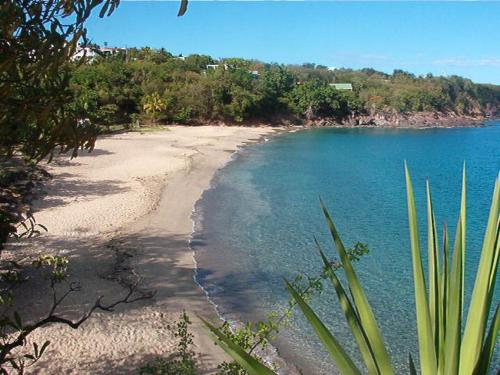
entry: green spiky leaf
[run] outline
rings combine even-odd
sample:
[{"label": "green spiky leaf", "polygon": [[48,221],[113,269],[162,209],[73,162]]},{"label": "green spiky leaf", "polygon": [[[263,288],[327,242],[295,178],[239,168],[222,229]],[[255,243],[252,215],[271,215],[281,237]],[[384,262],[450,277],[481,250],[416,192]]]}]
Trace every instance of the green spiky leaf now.
[{"label": "green spiky leaf", "polygon": [[328,276],[336,292],[341,307],[361,353],[369,374],[381,374],[373,355],[373,352],[367,339],[363,328],[359,319],[359,317],[340,281],[333,270],[332,267],[318,241],[315,238],[315,242],[326,269],[328,269]]},{"label": "green spiky leaf", "polygon": [[423,269],[421,256],[419,236],[416,210],[413,191],[411,180],[406,163],[405,164],[405,171],[407,191],[408,212],[410,233],[414,281],[416,311],[417,319],[417,328],[419,345],[420,363],[422,375],[433,375],[437,373],[437,367],[436,354],[433,337],[433,333],[430,315]]},{"label": "green spiky leaf", "polygon": [[290,283],[286,281],[286,285],[288,290],[317,334],[342,374],[362,375],[360,371],[353,362],[349,356],[344,350],[340,344],[334,337],[314,312]]}]

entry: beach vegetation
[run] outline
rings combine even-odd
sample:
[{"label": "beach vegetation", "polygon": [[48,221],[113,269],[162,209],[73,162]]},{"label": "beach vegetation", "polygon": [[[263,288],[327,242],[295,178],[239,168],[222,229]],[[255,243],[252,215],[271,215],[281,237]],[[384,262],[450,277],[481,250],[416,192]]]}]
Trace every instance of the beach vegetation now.
[{"label": "beach vegetation", "polygon": [[159,117],[158,116],[162,111],[166,109],[167,105],[166,101],[157,93],[153,93],[144,97],[143,102],[143,109],[147,116],[148,114],[154,125]]},{"label": "beach vegetation", "polygon": [[175,350],[166,357],[159,357],[139,369],[139,375],[193,375],[197,374],[197,359],[196,354],[193,349],[193,335],[190,331],[189,328],[192,323],[184,310],[177,321],[167,327],[171,331],[176,343]]},{"label": "beach vegetation", "polygon": [[[451,252],[448,230],[444,228],[441,247],[439,243],[429,182],[427,182],[427,259],[427,282],[424,270],[412,183],[408,170],[405,165],[408,211],[413,267],[416,313],[416,325],[419,349],[419,360],[416,364],[413,355],[409,354],[409,373],[416,374],[418,367],[422,375],[447,374],[474,375],[487,373],[491,363],[500,327],[500,304],[493,305],[493,292],[496,280],[500,250],[500,176],[496,181],[479,264],[473,289],[468,314],[464,314],[464,276],[466,233],[466,187],[465,168],[462,183],[462,195],[454,245]],[[324,265],[324,270],[336,293],[347,322],[356,342],[364,364],[369,374],[394,374],[391,359],[372,309],[330,214],[325,205],[320,203],[337,252],[340,258],[347,288],[332,267],[322,246],[316,241],[317,248]],[[287,289],[342,374],[360,374],[364,371],[357,366],[350,355],[316,314],[314,310],[292,283],[286,281]],[[219,345],[251,375],[274,374],[274,371],[253,356],[229,334],[209,323],[205,323]]]}]

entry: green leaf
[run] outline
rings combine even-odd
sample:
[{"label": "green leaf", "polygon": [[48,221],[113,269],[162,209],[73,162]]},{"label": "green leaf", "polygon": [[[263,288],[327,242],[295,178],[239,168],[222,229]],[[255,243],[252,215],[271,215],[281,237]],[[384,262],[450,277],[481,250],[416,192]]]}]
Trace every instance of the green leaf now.
[{"label": "green leaf", "polygon": [[371,347],[377,364],[381,372],[385,375],[393,374],[394,372],[392,368],[391,361],[379,328],[377,324],[372,310],[350,261],[336,228],[330,215],[323,202],[321,200],[321,206],[338,253],[345,272],[353,300],[353,303],[357,309],[360,322],[363,327]]},{"label": "green leaf", "polygon": [[202,318],[200,317],[202,321],[212,333],[217,344],[240,365],[251,375],[277,375],[271,370],[263,365],[256,359],[247,353],[240,347],[232,341],[229,337],[225,335],[218,329]]},{"label": "green leaf", "polygon": [[40,350],[39,355],[39,356],[43,356],[42,355],[50,344],[51,343],[48,339],[47,341],[45,341]]},{"label": "green leaf", "polygon": [[419,343],[420,363],[422,375],[435,375],[437,372],[437,363],[430,315],[423,269],[421,255],[416,210],[412,185],[411,180],[407,166],[405,161],[405,172],[407,191],[408,214],[411,244],[413,267],[415,297],[417,321],[417,327]]},{"label": "green leaf", "polygon": [[464,267],[465,244],[465,203],[465,170],[462,185],[462,192],[461,205],[457,227],[454,250],[451,267],[448,296],[448,301],[446,323],[445,350],[445,355],[446,361],[444,369],[446,374],[457,374],[460,368],[460,356],[463,304]]},{"label": "green leaf", "polygon": [[426,181],[427,203],[428,242],[428,268],[429,290],[429,310],[433,333],[435,349],[436,353],[439,353],[440,341],[440,295],[441,291],[439,273],[440,266],[439,264],[438,243],[436,231],[436,226],[429,180]]},{"label": "green leaf", "polygon": [[486,327],[491,306],[492,296],[496,278],[499,254],[500,252],[499,240],[500,228],[499,213],[500,191],[500,178],[497,178],[493,195],[487,227],[483,243],[480,261],[478,268],[465,328],[461,353],[461,361],[460,374],[470,374],[479,357],[486,332]]},{"label": "green leaf", "polygon": [[339,343],[330,332],[300,295],[287,280],[286,282],[287,288],[291,295],[297,303],[305,316],[330,354],[338,368],[342,374],[356,375],[361,373]]},{"label": "green leaf", "polygon": [[495,347],[500,327],[500,304],[497,305],[495,312],[488,334],[481,352],[473,374],[478,375],[486,374],[488,370]]},{"label": "green leaf", "polygon": [[102,7],[99,13],[99,17],[102,18],[104,17],[108,9],[110,4],[109,0],[105,2]]},{"label": "green leaf", "polygon": [[18,361],[12,360],[14,359],[9,359],[8,361],[14,369],[19,370],[20,370],[20,368],[17,362]]},{"label": "green leaf", "polygon": [[373,352],[367,339],[365,333],[358,316],[347,294],[341,284],[340,281],[333,270],[331,264],[326,257],[319,243],[315,237],[315,242],[325,267],[329,270],[328,275],[337,294],[341,307],[361,353],[369,374],[381,374],[373,355]]},{"label": "green leaf", "polygon": [[410,375],[417,375],[417,371],[412,357],[410,352],[409,354],[409,365]]},{"label": "green leaf", "polygon": [[438,374],[442,374],[444,373],[446,353],[445,348],[445,342],[447,322],[447,307],[449,302],[448,298],[449,284],[449,255],[448,232],[446,224],[443,231],[443,268],[441,276],[441,285],[440,306],[441,304],[440,313],[440,328],[439,332],[440,336],[440,343],[438,355]]}]

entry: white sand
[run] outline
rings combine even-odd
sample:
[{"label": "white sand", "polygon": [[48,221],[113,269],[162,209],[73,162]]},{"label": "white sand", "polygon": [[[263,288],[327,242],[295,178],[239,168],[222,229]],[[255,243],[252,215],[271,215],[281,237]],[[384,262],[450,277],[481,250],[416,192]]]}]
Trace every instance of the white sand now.
[{"label": "white sand", "polygon": [[[192,328],[195,335],[196,351],[200,353],[203,374],[211,373],[225,356],[206,334],[196,315],[216,320],[214,309],[193,281],[194,262],[188,243],[192,228],[191,215],[194,204],[208,186],[215,171],[224,165],[239,145],[273,132],[270,128],[224,127],[171,127],[170,130],[145,134],[131,133],[106,137],[98,140],[95,151],[72,160],[60,160],[49,167],[54,179],[46,185],[47,196],[36,204],[36,220],[49,228],[49,232],[36,240],[28,247],[18,246],[15,253],[31,256],[37,253],[65,254],[71,259],[71,279],[81,281],[83,290],[71,296],[60,311],[67,316],[77,317],[100,295],[104,295],[107,302],[122,295],[127,291],[111,278],[117,262],[116,253],[125,254],[121,272],[130,272],[131,268],[143,278],[143,289],[158,291],[154,299],[121,306],[113,313],[97,313],[77,330],[60,325],[53,325],[40,330],[31,338],[38,342],[53,341],[43,359],[28,372],[39,374],[105,374],[137,373],[137,367],[156,356],[168,353],[172,346],[172,338],[166,327],[184,308],[194,322]],[[44,316],[50,303],[47,288],[33,287],[40,281],[34,278],[17,293],[17,304],[32,317]]]}]

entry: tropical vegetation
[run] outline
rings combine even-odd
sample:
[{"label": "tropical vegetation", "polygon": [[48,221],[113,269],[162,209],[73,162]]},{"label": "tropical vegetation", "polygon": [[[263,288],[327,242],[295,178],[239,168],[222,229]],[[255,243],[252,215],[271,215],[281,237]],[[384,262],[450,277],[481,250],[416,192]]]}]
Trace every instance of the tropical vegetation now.
[{"label": "tropical vegetation", "polygon": [[[120,0],[6,0],[0,2],[0,252],[8,238],[30,238],[46,228],[37,223],[31,214],[28,199],[37,180],[48,175],[35,165],[42,160],[50,161],[56,152],[68,152],[75,157],[79,150],[92,150],[99,129],[83,115],[84,107],[75,104],[74,95],[70,87],[70,79],[75,66],[69,62],[81,40],[86,41],[85,21],[97,10],[101,17],[112,14]],[[27,341],[34,331],[51,324],[62,324],[75,329],[85,322],[96,310],[111,311],[118,305],[152,297],[137,290],[137,283],[133,282],[127,286],[129,293],[105,305],[100,297],[80,316],[73,320],[68,318],[60,307],[70,295],[81,290],[78,282],[68,280],[68,258],[60,256],[41,255],[35,259],[22,262],[0,260],[0,374],[24,373],[42,357],[50,342],[32,342],[28,345]],[[44,274],[50,286],[49,299],[46,315],[27,321],[22,311],[17,311],[13,304],[17,287],[26,280],[26,271]]]},{"label": "tropical vegetation", "polygon": [[[500,86],[476,84],[469,80],[456,76],[447,77],[419,76],[399,70],[388,74],[369,69],[330,69],[324,66],[312,64],[286,65],[237,58],[217,59],[204,55],[175,56],[164,49],[158,50],[147,48],[133,48],[87,59],[86,63],[75,63],[71,75],[71,89],[79,108],[79,112],[94,123],[101,124],[130,123],[139,118],[144,122],[151,121],[151,110],[143,104],[155,96],[165,104],[155,112],[154,121],[169,123],[200,123],[224,121],[230,123],[253,122],[257,121],[301,123],[305,120],[326,119],[342,121],[349,117],[376,112],[395,113],[433,112],[472,116],[494,114],[498,109],[500,102]],[[334,83],[350,83],[353,90],[336,88]]]}]

